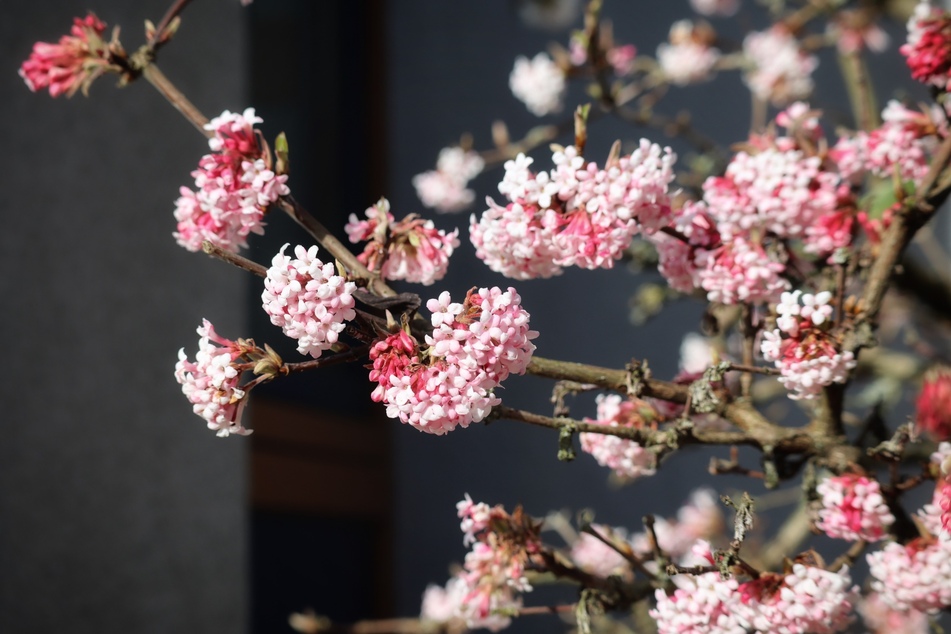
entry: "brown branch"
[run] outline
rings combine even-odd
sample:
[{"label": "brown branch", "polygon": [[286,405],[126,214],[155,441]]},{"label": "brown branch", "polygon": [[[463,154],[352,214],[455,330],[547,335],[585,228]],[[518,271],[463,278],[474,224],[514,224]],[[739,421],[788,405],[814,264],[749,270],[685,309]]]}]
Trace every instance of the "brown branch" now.
[{"label": "brown branch", "polygon": [[363,345],[352,349],[326,357],[297,363],[285,363],[281,368],[281,374],[287,374],[312,370],[341,364],[358,360],[365,356],[369,351],[370,345]]},{"label": "brown branch", "polygon": [[206,240],[202,242],[202,249],[204,253],[263,278],[267,277],[267,268],[251,260],[239,255],[225,250]]},{"label": "brown branch", "polygon": [[189,121],[205,136],[209,138],[213,137],[213,132],[204,128],[209,121],[171,82],[159,69],[153,62],[142,69],[142,76],[157,90]]},{"label": "brown branch", "polygon": [[645,446],[665,446],[675,440],[680,445],[700,444],[721,445],[758,445],[756,440],[741,432],[692,429],[682,430],[669,429],[663,430],[602,425],[595,423],[586,423],[575,419],[564,417],[555,418],[505,406],[499,405],[492,409],[492,419],[505,419],[558,430],[567,429],[580,433],[591,433],[614,436],[637,442]]}]

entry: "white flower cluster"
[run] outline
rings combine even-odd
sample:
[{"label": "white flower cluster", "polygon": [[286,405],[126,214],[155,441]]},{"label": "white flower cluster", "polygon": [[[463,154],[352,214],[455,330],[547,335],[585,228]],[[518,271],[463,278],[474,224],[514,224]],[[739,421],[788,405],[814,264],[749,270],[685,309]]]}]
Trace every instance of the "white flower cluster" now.
[{"label": "white flower cluster", "polygon": [[562,100],[566,87],[565,75],[555,62],[545,52],[540,52],[531,60],[523,56],[517,58],[509,80],[509,85],[513,95],[524,103],[532,113],[538,116],[542,116],[560,111],[562,107]]}]

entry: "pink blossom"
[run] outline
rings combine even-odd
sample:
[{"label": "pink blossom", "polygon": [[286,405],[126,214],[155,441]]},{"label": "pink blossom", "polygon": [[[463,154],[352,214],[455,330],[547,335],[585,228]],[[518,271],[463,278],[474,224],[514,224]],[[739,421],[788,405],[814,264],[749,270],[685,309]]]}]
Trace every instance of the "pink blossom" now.
[{"label": "pink blossom", "polygon": [[938,130],[931,115],[906,108],[893,99],[882,112],[883,125],[864,136],[866,145],[865,151],[866,169],[880,178],[893,178],[896,167],[902,179],[918,184],[924,179],[930,167],[930,159],[938,144]]},{"label": "pink blossom", "polygon": [[433,335],[426,337],[427,347],[422,351],[414,338],[401,330],[373,344],[369,357],[373,364],[369,379],[378,383],[371,396],[373,400],[387,404],[387,415],[429,433],[440,435],[482,420],[500,400],[492,392],[511,373],[523,373],[535,348],[531,341],[538,333],[529,329],[529,314],[520,307],[520,298],[514,289],[483,288],[469,293],[463,304],[453,303],[448,293],[441,294],[438,300],[430,300],[427,305],[432,312]]},{"label": "pink blossom", "polygon": [[422,173],[415,176],[412,182],[420,199],[426,207],[433,208],[440,212],[449,213],[460,211],[471,205],[474,200],[474,192],[466,187],[469,181],[476,177],[483,169],[485,163],[478,153],[457,147],[442,148],[438,157],[436,170]]},{"label": "pink blossom", "polygon": [[694,25],[690,20],[681,20],[672,24],[669,35],[669,43],[659,44],[657,51],[657,61],[669,81],[678,85],[685,85],[706,81],[712,78],[713,70],[720,57],[720,51],[712,46],[716,34],[706,25]]},{"label": "pink blossom", "polygon": [[655,590],[656,607],[650,611],[650,616],[656,620],[658,634],[744,634],[747,630],[741,625],[734,612],[734,607],[737,602],[736,591],[739,583],[734,579],[723,579],[718,572],[710,572],[699,575],[682,575],[676,578],[677,589],[669,594],[660,589]]},{"label": "pink blossom", "polygon": [[784,238],[798,238],[803,236],[807,228],[823,215],[835,211],[839,205],[838,188],[840,181],[839,175],[823,170],[820,156],[809,156],[801,149],[770,147],[754,153],[740,151],[733,157],[723,177],[709,177],[704,184],[704,199],[723,239],[731,240],[734,235],[744,235],[753,229],[762,229]]},{"label": "pink blossom", "polygon": [[867,558],[872,579],[871,586],[873,591],[879,593],[883,602],[894,610],[914,610],[934,614],[951,604],[951,540],[928,537],[919,537],[904,545],[894,542],[887,543],[882,550],[868,554]]},{"label": "pink blossom", "polygon": [[430,285],[444,277],[447,271],[450,257],[458,245],[458,228],[450,233],[436,229],[432,220],[424,220],[412,214],[397,222],[391,213],[389,201],[383,197],[376,205],[367,209],[365,213],[367,220],[359,220],[355,214],[351,214],[346,230],[351,242],[369,241],[364,250],[358,257],[372,271],[378,271],[386,280],[399,280],[426,285]]},{"label": "pink blossom", "polygon": [[434,585],[429,585],[424,592],[421,609],[420,620],[429,621],[442,624],[446,624],[456,618],[460,618],[464,600],[469,591],[464,579],[458,576],[449,579],[445,587]]},{"label": "pink blossom", "polygon": [[317,358],[336,343],[347,322],[355,318],[353,292],[357,289],[355,284],[338,275],[333,263],[324,263],[317,258],[318,246],[313,246],[307,249],[299,245],[294,248],[295,259],[283,254],[289,244],[285,244],[273,259],[264,282],[265,289],[262,295],[263,307],[274,325],[281,327],[287,336],[297,341],[299,353]]},{"label": "pink blossom", "polygon": [[175,376],[185,395],[193,405],[193,411],[207,421],[208,428],[217,431],[218,437],[226,437],[232,434],[247,435],[252,432],[241,425],[241,415],[246,403],[246,391],[238,387],[242,370],[235,363],[249,350],[241,341],[235,342],[219,336],[210,322],[205,319],[197,331],[200,336],[198,353],[194,362],[188,360],[182,348],[179,352],[179,359],[175,369]]},{"label": "pink blossom", "polygon": [[825,292],[814,295],[796,292],[784,293],[777,308],[777,328],[763,333],[761,348],[764,359],[774,363],[781,372],[780,381],[788,391],[791,399],[812,399],[818,397],[822,387],[835,383],[845,383],[856,364],[852,351],[838,352],[836,342],[828,332],[828,328],[832,312],[831,293]]},{"label": "pink blossom", "polygon": [[203,156],[196,171],[192,172],[197,192],[184,187],[176,204],[175,216],[178,223],[174,236],[180,245],[191,251],[201,250],[203,241],[207,240],[218,247],[233,252],[247,246],[247,236],[252,233],[263,234],[264,218],[268,206],[289,193],[286,175],[276,175],[265,159],[266,154],[253,127],[262,120],[254,115],[254,109],[250,108],[241,114],[225,111],[205,126],[215,134],[208,142],[213,153]]},{"label": "pink blossom", "polygon": [[745,302],[756,304],[775,301],[781,293],[789,288],[789,282],[781,277],[786,265],[777,260],[776,251],[768,251],[759,244],[737,236],[733,241],[713,249],[697,249],[695,258],[699,286],[705,290],[709,301],[730,304]]},{"label": "pink blossom", "polygon": [[521,154],[505,164],[505,174],[498,190],[512,202],[504,209],[490,200],[490,207],[479,220],[471,218],[471,235],[479,256],[493,269],[513,277],[547,277],[561,272],[561,267],[574,265],[584,268],[609,268],[622,256],[638,229],[651,233],[670,223],[671,212],[668,188],[674,178],[673,167],[676,158],[669,148],[662,148],[643,139],[631,155],[615,159],[603,169],[581,157],[575,147],[557,148],[551,157],[555,167],[549,172],[531,172],[532,159]]},{"label": "pink blossom", "polygon": [[560,111],[562,107],[562,100],[566,87],[565,74],[546,53],[540,52],[531,61],[523,56],[517,58],[509,79],[509,86],[514,96],[525,104],[531,112],[537,116],[542,116]]},{"label": "pink blossom", "polygon": [[466,535],[465,542],[473,544],[470,552],[466,555],[464,569],[459,575],[468,590],[461,602],[459,613],[470,628],[483,627],[496,630],[509,625],[509,613],[521,607],[521,601],[517,594],[533,590],[524,574],[531,557],[543,549],[538,534],[540,525],[530,518],[519,507],[510,515],[500,505],[490,508],[483,503],[475,504],[468,496],[457,505]]},{"label": "pink blossom", "polygon": [[80,88],[85,95],[93,81],[105,72],[117,69],[109,61],[110,55],[109,48],[102,36],[106,26],[91,12],[84,18],[75,18],[69,35],[62,36],[58,43],[36,42],[29,57],[21,66],[18,72],[30,90],[35,92],[47,88],[51,96],[55,98],[63,94],[70,98]]},{"label": "pink blossom", "polygon": [[[611,435],[594,433],[583,433],[579,435],[582,450],[592,455],[600,465],[610,468],[620,477],[632,479],[653,475],[656,470],[656,455],[635,441]],[[584,418],[584,422],[612,427],[639,428],[646,426],[645,416],[650,417],[652,410],[647,403],[624,400],[618,395],[602,395],[597,396],[597,419]]]},{"label": "pink blossom", "polygon": [[913,78],[937,88],[941,91],[947,91],[951,82],[951,20],[946,12],[926,1],[922,0],[917,5],[907,24],[908,33],[907,42],[898,49],[905,57]]},{"label": "pink blossom", "polygon": [[690,0],[691,8],[696,12],[703,15],[711,16],[715,15],[724,16],[731,16],[735,14],[739,8],[740,4],[740,0]]},{"label": "pink blossom", "polygon": [[870,630],[870,634],[927,634],[931,631],[927,615],[917,610],[896,610],[888,606],[879,594],[871,593],[859,602],[857,609],[861,615],[866,626]]},{"label": "pink blossom", "polygon": [[821,507],[818,512],[816,528],[830,537],[855,541],[860,539],[870,542],[879,541],[887,535],[888,528],[894,523],[895,519],[882,496],[880,486],[876,480],[853,474],[845,474],[824,479],[817,487],[817,492],[820,497]]},{"label": "pink blossom", "polygon": [[487,202],[489,208],[477,219],[475,214],[470,217],[470,238],[476,249],[476,255],[492,270],[511,278],[520,280],[551,277],[562,273],[563,269],[556,262],[560,252],[555,246],[553,236],[560,221],[556,212],[552,210],[540,210],[534,205],[511,203],[503,208],[489,198]]},{"label": "pink blossom", "polygon": [[[582,570],[601,577],[622,574],[630,568],[626,559],[615,550],[593,535],[583,532],[571,546],[570,555],[573,562]],[[590,526],[603,536],[611,536],[622,541],[626,541],[626,531],[622,528],[612,528],[595,524]]]},{"label": "pink blossom", "polygon": [[743,51],[753,68],[744,75],[744,80],[755,96],[778,106],[806,97],[812,92],[813,86],[811,75],[819,63],[817,58],[804,52],[792,34],[783,25],[776,25],[767,31],[750,33],[744,40]]},{"label": "pink blossom", "polygon": [[705,203],[689,201],[679,210],[672,211],[672,227],[683,239],[666,234],[659,231],[646,237],[656,247],[659,259],[658,270],[667,281],[671,288],[680,292],[689,293],[700,286],[700,279],[696,262],[698,249],[711,247],[720,244],[720,237],[714,222],[710,217]]},{"label": "pink blossom", "polygon": [[887,49],[890,39],[887,33],[876,24],[868,12],[860,11],[839,11],[833,20],[829,22],[827,31],[829,36],[833,38],[841,54],[853,54],[860,53],[867,49],[874,52],[882,52]]},{"label": "pink blossom", "polygon": [[936,441],[951,440],[951,368],[939,366],[929,370],[925,375],[916,404],[917,411],[915,421],[918,428],[924,431]]},{"label": "pink blossom", "polygon": [[781,632],[785,634],[832,634],[845,631],[851,622],[853,605],[858,597],[858,587],[852,586],[848,565],[836,571],[827,571],[823,567],[796,562],[787,574],[763,573],[759,578],[740,584],[737,590],[740,600],[731,605],[737,619],[744,627],[757,632]]}]

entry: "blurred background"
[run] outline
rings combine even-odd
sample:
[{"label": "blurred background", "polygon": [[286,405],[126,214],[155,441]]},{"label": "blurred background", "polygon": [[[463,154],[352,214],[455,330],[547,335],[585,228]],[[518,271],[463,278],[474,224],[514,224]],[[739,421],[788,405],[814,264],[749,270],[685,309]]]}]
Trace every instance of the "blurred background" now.
[{"label": "blurred background", "polygon": [[[0,332],[6,348],[0,447],[0,632],[288,632],[288,613],[310,609],[339,621],[417,614],[425,585],[444,582],[465,553],[454,504],[465,496],[510,508],[521,502],[532,515],[591,508],[599,522],[639,529],[644,513],[672,514],[705,476],[709,452],[682,452],[667,462],[659,475],[622,488],[607,485],[607,472],[584,453],[573,463],[558,462],[556,433],[503,420],[435,438],[388,419],[370,400],[365,368],[354,366],[298,376],[255,389],[249,414],[253,436],[218,439],[193,415],[172,375],[179,347],[194,355],[200,319],[209,318],[224,337],[251,336],[294,359],[293,349],[260,309],[261,281],[209,258],[182,250],[172,239],[174,200],[207,147],[203,138],[144,81],[117,91],[108,76],[72,100],[29,93],[15,73],[36,40],[54,41],[90,8],[110,26],[120,25],[127,50],[139,46],[143,19],[157,21],[168,7],[164,0],[23,3],[1,0],[4,179]],[[347,217],[387,196],[397,217],[425,211],[410,184],[413,175],[433,168],[439,151],[470,131],[477,150],[491,147],[491,124],[502,118],[515,139],[540,122],[509,91],[508,76],[517,55],[533,56],[581,25],[579,1],[445,2],[434,0],[351,0],[347,3],[261,0],[244,9],[237,0],[199,0],[187,8],[176,40],[160,53],[159,66],[207,116],[254,106],[267,139],[286,130],[291,152],[291,188],[297,198],[341,238]],[[648,359],[656,377],[674,376],[682,334],[699,329],[700,304],[685,299],[643,326],[632,326],[630,299],[656,275],[631,272],[622,264],[609,271],[568,271],[558,278],[517,283],[542,356],[622,368],[632,357]],[[736,73],[725,73],[714,83],[671,91],[660,109],[669,114],[691,108],[698,128],[725,145],[745,139],[751,115],[748,95]],[[615,39],[651,55],[676,19],[693,17],[687,2],[607,0],[604,16],[614,21]],[[473,256],[466,213],[434,217],[439,228],[460,227],[461,245],[444,280],[419,291],[425,300],[446,289],[459,298],[472,286],[510,285]],[[614,140],[647,137],[685,155],[690,150],[661,134],[603,120],[592,126],[586,156],[602,162]],[[274,213],[266,236],[252,240],[247,256],[266,265],[284,242],[311,244],[289,219]],[[551,381],[514,376],[504,385],[505,404],[548,413]],[[811,103],[843,122],[849,120],[836,62],[825,55],[816,74],[822,97]],[[894,78],[907,74],[894,46],[871,61],[874,73]],[[502,176],[494,167],[475,180],[477,213]],[[541,616],[516,622],[513,632],[546,631],[558,625]],[[542,120],[557,124],[587,97],[577,85],[568,95],[566,112]],[[573,416],[594,415],[591,395],[573,401]],[[717,22],[721,35],[741,41],[741,26]],[[724,477],[721,489],[749,484]],[[543,147],[535,154],[544,167],[550,154]]]}]

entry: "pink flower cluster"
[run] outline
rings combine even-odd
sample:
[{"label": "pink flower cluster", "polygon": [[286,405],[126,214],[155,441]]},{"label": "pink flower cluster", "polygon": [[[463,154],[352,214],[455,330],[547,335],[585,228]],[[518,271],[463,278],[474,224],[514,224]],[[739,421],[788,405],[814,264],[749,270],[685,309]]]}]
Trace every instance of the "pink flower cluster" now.
[{"label": "pink flower cluster", "polygon": [[926,614],[916,610],[896,610],[887,605],[879,594],[873,593],[865,597],[859,604],[857,610],[861,615],[865,624],[869,629],[870,634],[928,634],[931,630]]},{"label": "pink flower cluster", "polygon": [[888,606],[896,610],[915,610],[933,614],[951,604],[951,540],[931,537],[919,537],[905,545],[890,541],[882,550],[868,554],[867,558],[872,579],[871,586]]},{"label": "pink flower cluster", "polygon": [[[744,634],[748,632],[764,632],[787,634],[831,634],[846,630],[850,623],[852,607],[858,596],[857,588],[852,586],[847,565],[837,572],[827,571],[822,567],[797,561],[784,574],[763,573],[757,578],[741,583],[736,578],[724,579],[716,572],[675,577],[676,590],[670,595],[659,589],[655,591],[656,607],[650,614],[657,622],[659,634]],[[702,555],[704,564],[713,564],[714,560],[707,544],[700,542],[694,549],[694,555]]]},{"label": "pink flower cluster", "polygon": [[109,60],[109,48],[102,36],[106,26],[91,12],[84,18],[75,18],[69,35],[63,35],[58,43],[36,42],[29,57],[20,67],[19,74],[31,91],[48,89],[51,96],[55,98],[63,94],[70,98],[79,89],[85,94],[93,81],[106,71],[113,68]]},{"label": "pink flower cluster", "polygon": [[[702,488],[692,492],[687,502],[678,509],[677,516],[669,518],[656,518],[654,529],[659,547],[674,561],[686,565],[706,564],[705,559],[710,547],[708,542],[721,536],[724,525],[724,520],[719,501],[712,489]],[[644,557],[650,557],[653,550],[651,540],[647,532],[641,532],[632,536],[631,543],[635,551]]]},{"label": "pink flower cluster", "polygon": [[662,148],[643,139],[631,155],[610,160],[603,169],[583,158],[574,146],[554,151],[552,159],[555,166],[550,172],[533,173],[530,169],[532,159],[521,155],[505,164],[505,174],[498,190],[510,200],[505,208],[488,201],[490,208],[478,219],[473,215],[470,222],[470,235],[478,256],[493,270],[516,279],[557,276],[566,265],[590,269],[612,267],[615,260],[619,259],[639,228],[650,234],[665,224],[670,213],[669,186],[674,179],[673,166],[676,158],[669,148]]},{"label": "pink flower cluster", "polygon": [[820,482],[816,489],[820,499],[821,507],[818,511],[818,520],[815,527],[830,537],[854,541],[861,539],[870,542],[876,542],[884,538],[895,519],[884,500],[879,483],[876,480],[854,474],[845,474],[827,478]]},{"label": "pink flower cluster", "polygon": [[263,219],[268,207],[282,196],[290,194],[286,175],[276,175],[271,166],[269,155],[253,126],[263,120],[255,116],[254,108],[248,108],[241,114],[225,111],[204,127],[215,134],[208,142],[213,153],[203,156],[193,174],[196,191],[181,187],[181,196],[176,202],[175,218],[179,222],[174,236],[179,244],[190,251],[200,251],[203,240],[207,240],[225,250],[234,252],[247,246],[246,238],[250,233],[263,234]]},{"label": "pink flower cluster", "polygon": [[273,259],[264,282],[265,289],[262,294],[263,307],[274,325],[281,327],[285,335],[297,341],[299,353],[317,358],[336,343],[347,322],[355,318],[353,292],[357,289],[355,284],[336,274],[335,263],[324,263],[317,258],[318,246],[313,246],[307,249],[299,245],[294,248],[295,259],[283,253],[289,245],[285,244]]},{"label": "pink flower cluster", "polygon": [[206,420],[209,429],[216,430],[219,437],[226,437],[231,434],[246,435],[252,432],[241,425],[241,415],[246,403],[246,391],[239,387],[241,372],[235,362],[248,352],[248,347],[241,341],[235,342],[219,336],[210,322],[205,319],[197,331],[200,336],[198,353],[194,362],[188,360],[183,349],[179,351],[179,359],[175,369],[175,377],[189,401],[193,404],[193,411]]},{"label": "pink flower cluster", "polygon": [[791,399],[812,399],[819,395],[822,387],[835,383],[845,383],[856,362],[852,352],[838,352],[836,341],[828,330],[833,309],[830,303],[832,293],[824,292],[813,295],[796,291],[791,293],[783,293],[777,309],[776,329],[764,332],[761,348],[764,359],[775,364],[781,371],[780,381],[788,391]]},{"label": "pink flower cluster", "polygon": [[530,112],[539,117],[562,110],[562,101],[566,88],[565,73],[545,52],[540,52],[531,60],[523,56],[517,58],[509,79],[510,89],[516,98],[525,103]]},{"label": "pink flower cluster", "polygon": [[412,181],[418,196],[425,206],[444,213],[458,212],[473,204],[475,193],[467,187],[468,183],[480,173],[484,167],[484,161],[477,152],[456,147],[448,147],[442,149],[437,160],[436,170],[422,173],[415,176]]},{"label": "pink flower cluster", "polygon": [[524,574],[531,556],[543,550],[539,536],[539,524],[524,514],[520,507],[510,515],[500,506],[490,507],[483,503],[474,503],[468,495],[457,505],[465,544],[472,546],[465,559],[464,569],[459,574],[467,590],[458,611],[470,628],[481,627],[497,630],[508,625],[510,620],[508,612],[522,606],[518,594],[533,590]]},{"label": "pink flower cluster", "polygon": [[745,147],[734,156],[723,175],[708,178],[703,185],[703,200],[686,202],[667,214],[664,232],[646,235],[658,250],[660,272],[675,291],[690,292],[697,288],[706,290],[708,300],[724,304],[776,302],[791,287],[785,276],[788,259],[792,257],[788,245],[791,240],[801,241],[805,252],[822,257],[831,257],[837,249],[851,244],[859,215],[851,188],[819,150],[825,143],[816,112],[798,101],[776,117],[776,123],[788,133],[782,136],[774,128],[764,135],[754,135]]},{"label": "pink flower cluster", "polygon": [[431,220],[424,220],[412,214],[397,222],[391,213],[389,200],[383,198],[375,205],[365,210],[366,220],[359,220],[355,214],[351,214],[345,229],[352,243],[369,241],[364,250],[358,257],[371,271],[379,272],[384,279],[397,280],[430,285],[444,277],[447,271],[450,257],[458,245],[458,229],[448,234],[442,230],[437,230]]},{"label": "pink flower cluster", "polygon": [[732,16],[738,11],[740,4],[740,0],[690,0],[691,8],[698,13],[703,15],[710,16],[716,15],[721,16]]},{"label": "pink flower cluster", "polygon": [[669,43],[659,44],[657,51],[657,61],[669,81],[678,85],[686,85],[706,81],[712,78],[714,69],[720,58],[720,51],[711,45],[715,40],[715,34],[708,24],[694,25],[690,20],[681,20],[672,24],[669,35]]},{"label": "pink flower cluster", "polygon": [[927,113],[907,108],[892,99],[882,113],[882,125],[869,133],[861,132],[852,137],[842,137],[830,151],[830,158],[835,161],[843,177],[855,181],[869,174],[879,178],[892,179],[896,169],[902,180],[918,184],[923,180],[930,167],[930,160],[939,143],[939,139],[947,136],[947,124],[942,112]]},{"label": "pink flower cluster", "polygon": [[369,352],[372,365],[370,380],[378,384],[371,396],[374,401],[386,403],[389,418],[397,418],[425,432],[441,435],[483,419],[500,401],[492,391],[511,374],[524,373],[535,347],[531,342],[538,333],[529,329],[529,315],[520,305],[521,299],[513,288],[503,291],[496,287],[470,291],[463,303],[453,303],[448,292],[428,301],[427,307],[432,313],[433,334],[426,337],[426,348],[422,349],[413,337],[401,330],[375,343]]},{"label": "pink flower cluster", "polygon": [[749,33],[743,43],[743,51],[752,68],[744,76],[744,81],[756,97],[778,106],[783,106],[793,101],[807,97],[812,91],[813,85],[812,74],[818,64],[818,59],[804,51],[794,36],[781,24],[777,24],[767,31]]},{"label": "pink flower cluster", "polygon": [[[592,455],[600,465],[612,469],[620,477],[630,479],[653,475],[656,471],[656,455],[635,441],[611,435],[594,433],[583,433],[579,435],[582,450]],[[643,401],[624,400],[620,395],[602,395],[597,396],[597,419],[584,418],[584,422],[612,427],[630,428],[634,429],[647,427],[651,418],[656,419],[657,415],[649,404]]]},{"label": "pink flower cluster", "polygon": [[908,34],[906,43],[900,47],[900,51],[905,57],[913,78],[934,87],[943,92],[947,92],[951,86],[951,16],[926,0],[922,0],[917,5],[907,24]]},{"label": "pink flower cluster", "polygon": [[951,477],[948,473],[947,467],[951,461],[951,443],[943,441],[932,455],[930,461],[937,473],[935,488],[932,501],[921,509],[918,514],[921,525],[932,534],[946,540],[951,540]]},{"label": "pink flower cluster", "polygon": [[925,374],[916,404],[917,411],[915,421],[917,427],[925,432],[932,438],[937,441],[951,440],[951,368],[940,366],[930,370]]}]

